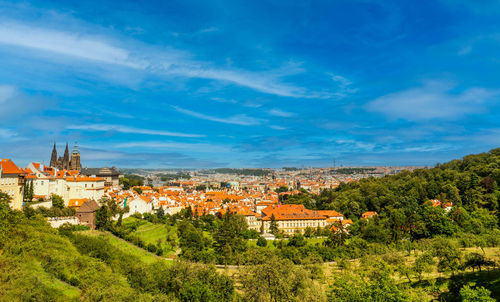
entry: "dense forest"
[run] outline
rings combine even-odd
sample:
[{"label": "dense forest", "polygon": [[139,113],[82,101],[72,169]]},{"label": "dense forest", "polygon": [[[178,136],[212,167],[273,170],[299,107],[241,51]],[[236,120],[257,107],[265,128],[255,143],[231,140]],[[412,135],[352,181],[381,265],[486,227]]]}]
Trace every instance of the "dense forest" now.
[{"label": "dense forest", "polygon": [[[189,208],[175,215],[167,215],[161,210],[154,214],[137,215],[124,219],[112,220],[119,213],[113,201],[104,199],[96,217],[99,231],[82,231],[74,227],[50,228],[41,214],[26,207],[22,213],[8,209],[8,195],[0,194],[0,300],[83,301],[363,301],[493,301],[500,299],[500,239],[498,203],[500,199],[500,148],[486,153],[473,155],[428,169],[423,169],[380,178],[370,178],[348,183],[316,195],[306,192],[290,196],[282,202],[303,204],[309,209],[335,209],[354,221],[348,229],[339,225],[334,229],[306,229],[305,233],[286,237],[277,230],[273,230],[277,239],[271,242],[263,238],[259,232],[249,229],[243,216],[228,214],[220,216],[206,215],[197,218]],[[379,215],[369,219],[359,219],[364,211],[376,211]],[[439,200],[443,206],[432,204],[433,199]],[[119,248],[118,243],[127,245],[126,249]],[[153,260],[144,261],[144,253]],[[450,211],[444,208],[452,204]]]}]

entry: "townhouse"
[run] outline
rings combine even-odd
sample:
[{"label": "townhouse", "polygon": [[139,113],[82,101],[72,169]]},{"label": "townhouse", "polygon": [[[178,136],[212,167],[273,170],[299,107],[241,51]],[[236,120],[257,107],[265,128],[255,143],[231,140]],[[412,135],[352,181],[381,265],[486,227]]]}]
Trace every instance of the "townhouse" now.
[{"label": "townhouse", "polygon": [[17,210],[21,210],[23,205],[24,185],[24,171],[18,168],[16,164],[9,159],[2,159],[0,162],[0,191],[10,196],[11,200],[10,207]]}]

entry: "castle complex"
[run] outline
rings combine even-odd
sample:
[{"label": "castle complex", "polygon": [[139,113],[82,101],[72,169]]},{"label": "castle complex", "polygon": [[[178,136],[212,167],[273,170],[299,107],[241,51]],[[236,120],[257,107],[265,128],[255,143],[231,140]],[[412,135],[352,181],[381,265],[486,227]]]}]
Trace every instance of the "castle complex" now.
[{"label": "castle complex", "polygon": [[71,158],[70,158],[68,145],[67,143],[63,157],[58,157],[57,155],[56,142],[54,144],[51,156],[50,165],[52,167],[54,167],[60,170],[76,170],[81,171],[80,153],[77,144],[75,143],[74,147],[71,154]]}]

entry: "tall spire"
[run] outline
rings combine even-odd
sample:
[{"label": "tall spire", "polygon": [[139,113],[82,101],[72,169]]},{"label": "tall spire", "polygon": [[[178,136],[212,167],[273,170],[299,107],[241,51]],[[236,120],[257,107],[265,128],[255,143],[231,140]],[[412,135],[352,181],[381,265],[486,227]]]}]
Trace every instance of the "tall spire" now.
[{"label": "tall spire", "polygon": [[69,153],[69,149],[68,144],[67,142],[63,158],[63,169],[69,169],[69,160],[70,162]]},{"label": "tall spire", "polygon": [[51,156],[50,165],[52,167],[56,167],[57,165],[57,157],[56,142],[54,142],[54,144]]}]

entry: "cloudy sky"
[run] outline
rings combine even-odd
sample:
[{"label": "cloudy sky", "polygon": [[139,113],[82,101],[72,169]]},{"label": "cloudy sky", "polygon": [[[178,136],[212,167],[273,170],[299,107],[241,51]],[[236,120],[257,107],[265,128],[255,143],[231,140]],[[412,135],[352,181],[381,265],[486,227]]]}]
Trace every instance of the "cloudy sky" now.
[{"label": "cloudy sky", "polygon": [[246,167],[331,166],[334,158],[342,165],[431,165],[500,146],[500,5],[498,1],[353,1],[190,1],[144,1],[140,4],[123,1],[65,1],[40,1],[0,2],[0,158],[11,158],[22,166],[31,161],[48,162],[53,143],[57,142],[61,153],[66,142],[79,141],[83,166],[156,167]]}]

